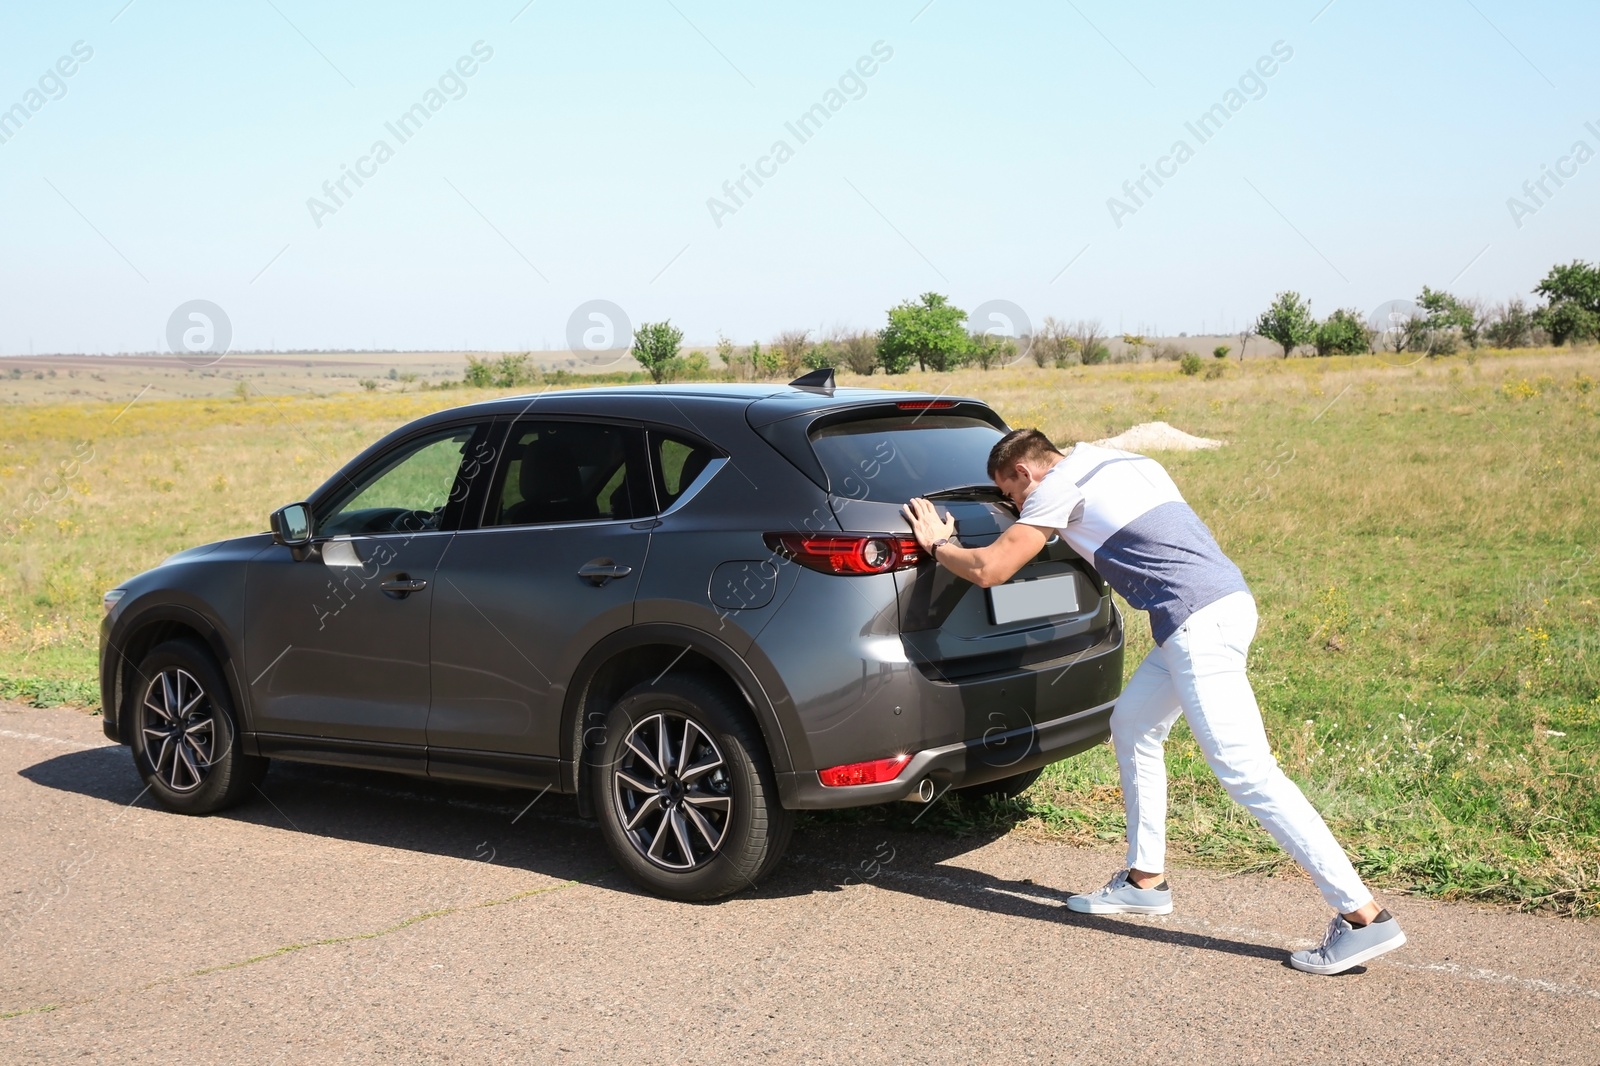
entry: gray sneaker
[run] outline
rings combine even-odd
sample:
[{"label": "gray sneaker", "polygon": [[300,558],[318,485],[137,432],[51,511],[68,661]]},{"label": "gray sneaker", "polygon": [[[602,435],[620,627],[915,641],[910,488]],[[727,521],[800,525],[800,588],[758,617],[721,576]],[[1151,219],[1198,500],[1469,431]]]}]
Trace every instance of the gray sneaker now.
[{"label": "gray sneaker", "polygon": [[1335,975],[1405,945],[1406,937],[1394,917],[1384,909],[1374,921],[1363,927],[1354,927],[1340,915],[1333,916],[1320,947],[1293,952],[1288,960],[1295,969],[1316,975]]},{"label": "gray sneaker", "polygon": [[1140,889],[1128,882],[1128,870],[1118,872],[1104,887],[1089,893],[1071,895],[1065,903],[1070,911],[1088,914],[1138,914],[1163,915],[1173,913],[1172,893],[1165,879],[1153,889]]}]

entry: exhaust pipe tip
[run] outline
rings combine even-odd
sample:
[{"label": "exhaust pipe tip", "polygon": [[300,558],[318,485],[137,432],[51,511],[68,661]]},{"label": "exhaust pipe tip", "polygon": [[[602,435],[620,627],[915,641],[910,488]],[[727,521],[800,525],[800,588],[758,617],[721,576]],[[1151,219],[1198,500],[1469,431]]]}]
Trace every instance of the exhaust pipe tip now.
[{"label": "exhaust pipe tip", "polygon": [[932,801],[936,794],[936,789],[930,777],[924,777],[918,783],[912,792],[905,797],[906,801],[926,804]]}]

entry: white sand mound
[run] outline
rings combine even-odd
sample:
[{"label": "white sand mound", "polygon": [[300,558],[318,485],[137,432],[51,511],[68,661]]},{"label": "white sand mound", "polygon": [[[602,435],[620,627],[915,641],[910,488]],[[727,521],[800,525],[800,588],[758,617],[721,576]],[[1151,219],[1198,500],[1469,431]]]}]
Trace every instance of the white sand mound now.
[{"label": "white sand mound", "polygon": [[1163,421],[1137,424],[1119,435],[1093,442],[1098,445],[1139,453],[1167,450],[1185,451],[1217,448],[1226,445],[1226,441],[1198,437],[1180,430]]}]

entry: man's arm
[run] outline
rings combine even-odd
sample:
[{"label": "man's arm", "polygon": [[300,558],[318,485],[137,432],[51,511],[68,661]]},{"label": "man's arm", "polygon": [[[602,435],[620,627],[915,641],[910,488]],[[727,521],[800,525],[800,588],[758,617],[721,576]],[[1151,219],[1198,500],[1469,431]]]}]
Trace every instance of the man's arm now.
[{"label": "man's arm", "polygon": [[935,541],[955,536],[955,522],[947,516],[941,517],[930,501],[915,497],[903,509],[921,547],[953,573],[981,587],[987,588],[1004,583],[1013,576],[1045,546],[1050,531],[1018,522],[1009,527],[993,544],[980,548],[960,547],[953,542],[934,549]]}]

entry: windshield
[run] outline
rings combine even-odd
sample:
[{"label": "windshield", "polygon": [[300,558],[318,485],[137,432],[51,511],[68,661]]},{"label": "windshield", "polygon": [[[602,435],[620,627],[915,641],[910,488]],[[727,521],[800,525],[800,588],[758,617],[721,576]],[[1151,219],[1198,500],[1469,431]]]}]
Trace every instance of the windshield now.
[{"label": "windshield", "polygon": [[953,487],[988,483],[986,469],[989,452],[1003,432],[987,422],[970,416],[927,414],[862,419],[826,426],[811,433],[812,448],[827,475],[832,495],[861,500],[901,503],[917,495]]}]

